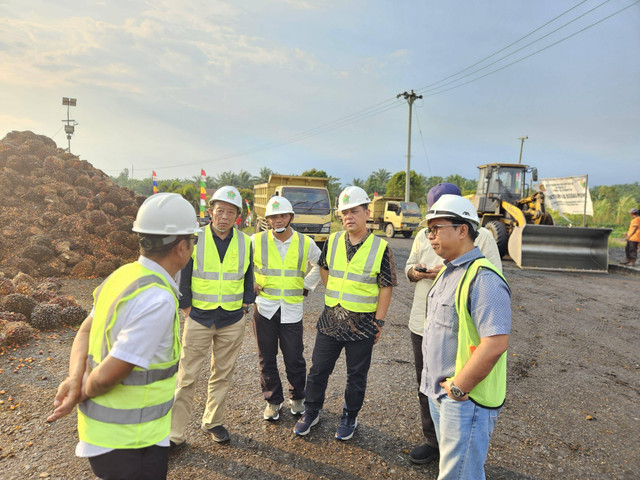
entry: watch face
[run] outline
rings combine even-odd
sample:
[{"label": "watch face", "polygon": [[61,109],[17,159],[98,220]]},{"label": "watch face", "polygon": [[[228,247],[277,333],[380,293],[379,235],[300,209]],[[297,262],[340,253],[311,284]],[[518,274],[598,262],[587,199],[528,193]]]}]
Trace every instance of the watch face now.
[{"label": "watch face", "polygon": [[453,385],[450,388],[450,390],[453,396],[457,398],[460,398],[464,396],[465,395],[463,391],[462,391],[457,387]]}]

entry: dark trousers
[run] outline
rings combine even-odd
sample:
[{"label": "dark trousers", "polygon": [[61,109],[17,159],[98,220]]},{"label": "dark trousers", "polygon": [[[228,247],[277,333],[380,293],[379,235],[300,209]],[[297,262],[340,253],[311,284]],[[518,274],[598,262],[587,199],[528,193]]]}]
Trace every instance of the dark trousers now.
[{"label": "dark trousers", "polygon": [[277,362],[278,344],[282,352],[286,374],[289,384],[289,398],[293,400],[305,398],[306,363],[303,354],[303,325],[302,321],[294,323],[281,323],[281,312],[279,308],[270,320],[259,314],[258,309],[254,307],[253,322],[259,357],[260,379],[263,395],[266,401],[273,404],[280,404],[284,402],[283,389],[278,370]]},{"label": "dark trousers", "polygon": [[631,262],[635,262],[637,261],[638,249],[639,242],[629,241],[626,242],[625,251],[626,259]]},{"label": "dark trousers", "polygon": [[162,480],[166,479],[168,466],[168,454],[169,448],[154,445],[148,447],[137,449],[117,449],[107,453],[93,457],[88,458],[92,469],[95,475],[101,479],[106,480]]},{"label": "dark trousers", "polygon": [[363,404],[366,388],[368,372],[370,367],[374,338],[355,341],[339,341],[318,331],[312,357],[312,365],[307,378],[307,395],[305,403],[306,409],[319,411],[323,407],[328,379],[343,348],[345,349],[347,369],[347,378],[344,396],[345,402],[343,409],[352,417],[356,417]]},{"label": "dark trousers", "polygon": [[[434,424],[430,413],[428,397],[418,390],[418,397],[419,401],[423,435],[427,444],[436,448],[438,447],[438,443]],[[423,337],[412,332],[410,332],[414,356],[414,360],[418,385],[418,388],[420,388],[423,365],[422,345]]]}]

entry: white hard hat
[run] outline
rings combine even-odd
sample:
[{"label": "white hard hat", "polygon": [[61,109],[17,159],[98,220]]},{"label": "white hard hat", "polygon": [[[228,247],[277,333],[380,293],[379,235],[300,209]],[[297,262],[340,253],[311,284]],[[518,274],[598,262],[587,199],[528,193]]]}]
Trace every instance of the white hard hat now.
[{"label": "white hard hat", "polygon": [[211,198],[209,204],[213,205],[214,202],[219,201],[223,201],[232,204],[242,211],[242,199],[240,194],[237,188],[232,186],[225,186],[218,188]]},{"label": "white hard hat", "polygon": [[265,218],[273,215],[290,213],[293,214],[295,213],[291,204],[287,198],[280,196],[272,196],[268,201],[266,209]]},{"label": "white hard hat", "polygon": [[457,195],[445,194],[440,197],[431,207],[426,216],[426,222],[436,218],[451,218],[469,221],[476,231],[480,222],[475,208],[471,202],[467,199]]},{"label": "white hard hat", "polygon": [[161,192],[148,197],[139,208],[132,230],[137,233],[160,235],[186,235],[198,233],[202,231],[199,226],[196,217],[195,210],[191,204],[179,194],[175,193]]},{"label": "white hard hat", "polygon": [[361,205],[365,205],[371,202],[367,193],[362,188],[355,186],[349,186],[344,189],[340,194],[338,202],[338,211],[342,211]]}]

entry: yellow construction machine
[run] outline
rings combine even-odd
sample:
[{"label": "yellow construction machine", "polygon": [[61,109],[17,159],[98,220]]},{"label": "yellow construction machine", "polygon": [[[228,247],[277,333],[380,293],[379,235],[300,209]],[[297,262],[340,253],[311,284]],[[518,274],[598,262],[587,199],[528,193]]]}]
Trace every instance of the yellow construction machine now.
[{"label": "yellow construction machine", "polygon": [[491,231],[497,243],[500,254],[504,256],[507,252],[517,265],[522,268],[606,272],[608,268],[608,239],[611,229],[555,226],[551,215],[545,209],[543,192],[533,192],[531,184],[526,184],[526,175],[530,172],[532,181],[537,181],[537,168],[520,164],[493,163],[479,166],[479,177],[476,194],[468,196],[476,208],[481,221],[481,225]]}]

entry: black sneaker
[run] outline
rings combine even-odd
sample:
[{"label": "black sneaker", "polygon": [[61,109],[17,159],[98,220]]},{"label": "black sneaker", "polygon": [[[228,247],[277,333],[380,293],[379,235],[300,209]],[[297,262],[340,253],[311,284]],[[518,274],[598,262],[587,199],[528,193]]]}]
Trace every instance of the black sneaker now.
[{"label": "black sneaker", "polygon": [[341,417],[340,423],[336,431],[335,437],[340,440],[346,441],[352,438],[356,428],[358,424],[356,417],[352,417],[347,413],[343,413]]},{"label": "black sneaker", "polygon": [[307,435],[310,431],[312,427],[316,425],[319,421],[319,412],[314,410],[306,410],[306,411],[294,426],[294,432],[296,435],[303,436]]},{"label": "black sneaker", "polygon": [[230,440],[230,435],[226,428],[222,425],[218,425],[208,429],[203,426],[201,428],[204,432],[210,435],[214,441],[218,443],[222,443],[226,442]]},{"label": "black sneaker", "polygon": [[412,449],[409,454],[411,461],[416,464],[425,464],[430,462],[434,460],[438,457],[439,453],[438,447],[433,447],[427,444],[423,444]]}]

